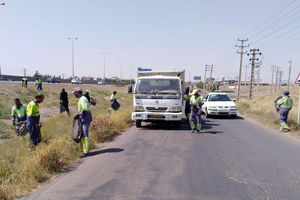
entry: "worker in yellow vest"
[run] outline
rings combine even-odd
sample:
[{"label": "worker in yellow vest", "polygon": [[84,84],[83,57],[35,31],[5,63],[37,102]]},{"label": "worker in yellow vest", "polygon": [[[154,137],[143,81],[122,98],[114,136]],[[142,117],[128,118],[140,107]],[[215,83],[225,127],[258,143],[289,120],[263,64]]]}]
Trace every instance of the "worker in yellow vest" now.
[{"label": "worker in yellow vest", "polygon": [[42,87],[42,83],[41,79],[37,78],[35,84],[37,86],[37,90],[43,90]]},{"label": "worker in yellow vest", "polygon": [[287,90],[283,92],[283,96],[277,103],[280,107],[279,106],[280,120],[280,126],[279,130],[282,131],[288,132],[290,129],[288,125],[287,126],[287,121],[289,112],[291,109],[293,105],[293,101],[289,95],[289,91]]},{"label": "worker in yellow vest", "polygon": [[23,104],[21,102],[19,98],[15,98],[17,99],[14,99],[15,106],[13,106],[11,115],[12,117],[12,123],[14,127],[16,123],[16,119],[17,121],[17,123],[22,121],[26,121],[27,117],[26,110],[26,106]]},{"label": "worker in yellow vest", "polygon": [[193,95],[190,100],[191,109],[190,122],[191,127],[192,131],[192,133],[196,131],[199,133],[201,130],[201,113],[203,102],[203,100],[199,93],[199,91],[200,90],[197,89],[193,90]]},{"label": "worker in yellow vest", "polygon": [[76,88],[73,92],[76,98],[79,98],[78,105],[78,111],[79,113],[83,131],[81,140],[83,148],[83,156],[87,156],[89,152],[89,130],[90,124],[92,120],[92,116],[90,106],[90,104],[88,100],[82,93],[82,89],[80,88]]},{"label": "worker in yellow vest", "polygon": [[39,144],[41,141],[41,133],[40,128],[41,130],[42,125],[40,122],[39,104],[43,102],[44,100],[44,96],[43,94],[39,94],[35,96],[34,100],[33,100],[28,104],[27,109],[27,128],[29,132],[30,139],[29,144],[29,148],[32,148]]}]

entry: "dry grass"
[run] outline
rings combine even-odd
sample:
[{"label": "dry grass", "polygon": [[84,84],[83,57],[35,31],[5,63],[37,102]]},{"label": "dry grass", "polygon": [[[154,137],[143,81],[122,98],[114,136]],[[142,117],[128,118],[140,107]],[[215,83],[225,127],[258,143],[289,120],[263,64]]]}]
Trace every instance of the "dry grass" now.
[{"label": "dry grass", "polygon": [[[46,120],[42,128],[43,142],[33,151],[27,149],[28,137],[25,141],[15,137],[0,145],[0,199],[14,199],[22,196],[27,193],[31,192],[40,183],[50,179],[53,175],[62,171],[81,155],[81,145],[76,143],[71,138],[71,132],[72,118],[64,114],[57,114]],[[131,96],[121,92],[119,98],[122,106],[120,110],[110,114],[107,110],[109,103],[105,100],[114,88],[106,88],[107,90],[100,90],[99,87],[91,87],[91,96],[97,99],[97,107],[92,107],[92,111],[94,120],[91,125],[90,132],[91,147],[95,147],[97,143],[110,140],[117,135],[123,130],[128,127],[131,122],[130,116],[132,105]],[[55,88],[51,85],[44,85],[50,87],[47,92],[48,98],[45,99],[44,107],[48,99],[52,102],[47,105],[50,106],[55,101],[56,95],[60,88]],[[75,106],[77,101],[74,97],[70,95],[71,106]],[[15,95],[11,91],[5,95]],[[70,89],[75,86],[67,86]],[[6,101],[10,101],[10,98],[6,98]],[[118,91],[122,91],[123,89],[118,88]],[[28,96],[22,93],[21,95]]]},{"label": "dry grass", "polygon": [[[51,118],[56,116],[59,112],[59,94],[62,88],[65,88],[69,95],[69,105],[71,112],[76,112],[77,100],[71,92],[76,87],[81,87],[83,91],[88,90],[90,91],[90,95],[97,100],[97,104],[105,107],[109,107],[109,100],[106,100],[114,89],[120,92],[121,101],[123,100],[127,103],[128,102],[127,97],[124,93],[126,92],[126,88],[122,88],[110,86],[84,85],[57,84],[44,84],[42,93],[45,95],[45,101],[40,105],[41,121],[44,123]],[[10,138],[15,137],[11,126],[10,117],[11,109],[14,104],[14,98],[20,98],[22,103],[27,105],[33,99],[35,95],[39,93],[33,84],[29,84],[27,88],[22,88],[21,84],[13,83],[8,83],[2,84],[1,82],[0,93],[0,128],[1,132],[0,139],[1,139],[1,135],[5,135],[2,138]],[[125,98],[123,99],[123,94]]]},{"label": "dry grass", "polygon": [[[275,96],[270,96],[264,95],[266,96],[261,96],[255,97],[251,100],[244,98],[241,99],[238,103],[238,111],[243,115],[251,117],[256,119],[260,121],[259,122],[275,129],[279,129],[279,115],[280,114],[275,111],[274,104]],[[288,124],[291,128],[291,131],[295,134],[299,135],[300,133],[300,128],[297,124],[298,99],[297,93],[293,92],[291,95],[294,101],[294,105],[292,109],[289,114],[288,123]]]}]

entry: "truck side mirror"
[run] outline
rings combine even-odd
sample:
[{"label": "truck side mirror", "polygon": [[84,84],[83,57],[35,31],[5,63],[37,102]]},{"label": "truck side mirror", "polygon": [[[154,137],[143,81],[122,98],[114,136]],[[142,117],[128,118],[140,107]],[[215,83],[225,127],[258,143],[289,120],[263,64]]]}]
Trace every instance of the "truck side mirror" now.
[{"label": "truck side mirror", "polygon": [[128,85],[128,93],[131,94],[132,92],[132,85]]},{"label": "truck side mirror", "polygon": [[188,87],[186,87],[184,93],[186,95],[188,95],[189,94],[190,88]]}]

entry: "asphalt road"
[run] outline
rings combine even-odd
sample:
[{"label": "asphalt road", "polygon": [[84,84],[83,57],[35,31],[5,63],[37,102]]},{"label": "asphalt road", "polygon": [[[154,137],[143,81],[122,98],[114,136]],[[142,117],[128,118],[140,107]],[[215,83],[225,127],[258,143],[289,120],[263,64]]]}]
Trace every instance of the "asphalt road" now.
[{"label": "asphalt road", "polygon": [[175,128],[171,129],[165,125],[157,126],[149,125],[141,129],[131,128],[112,142],[104,144],[89,157],[81,159],[82,163],[74,169],[43,185],[35,192],[23,199],[53,199],[62,200],[66,199],[107,200],[239,200],[255,199],[260,200],[272,199],[291,200],[300,198],[300,142],[292,137],[284,135],[243,119],[209,119],[204,121],[204,130],[199,134],[191,134],[186,125],[180,130]]}]

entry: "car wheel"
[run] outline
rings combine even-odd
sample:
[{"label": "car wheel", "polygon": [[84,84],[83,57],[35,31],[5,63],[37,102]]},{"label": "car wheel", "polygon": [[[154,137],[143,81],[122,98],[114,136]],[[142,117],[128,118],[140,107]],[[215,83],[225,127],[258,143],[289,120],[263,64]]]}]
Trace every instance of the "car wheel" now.
[{"label": "car wheel", "polygon": [[142,127],[141,126],[142,121],[140,120],[136,120],[136,127],[138,128]]}]

